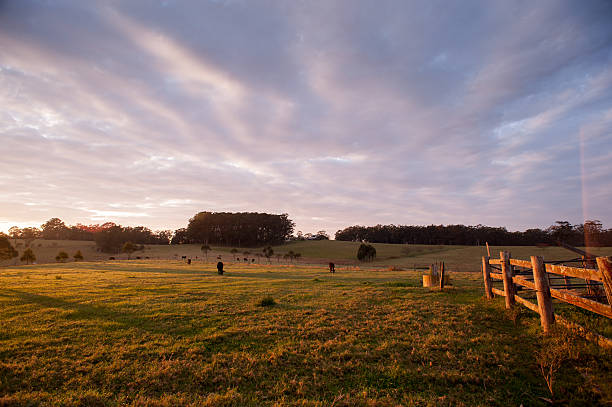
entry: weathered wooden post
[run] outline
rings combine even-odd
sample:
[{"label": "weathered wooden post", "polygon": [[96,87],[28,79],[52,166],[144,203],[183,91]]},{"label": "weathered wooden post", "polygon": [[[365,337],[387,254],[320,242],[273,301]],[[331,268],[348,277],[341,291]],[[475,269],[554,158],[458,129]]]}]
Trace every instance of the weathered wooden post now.
[{"label": "weathered wooden post", "polygon": [[554,322],[554,313],[548,278],[542,256],[531,256],[531,260],[534,280],[535,283],[538,308],[541,320],[541,324],[544,332],[549,332],[551,326]]},{"label": "weathered wooden post", "polygon": [[514,285],[512,278],[512,269],[510,263],[509,257],[510,257],[508,252],[502,251],[500,254],[500,261],[501,265],[503,282],[505,299],[505,305],[508,310],[515,304],[515,300]]},{"label": "weathered wooden post", "polygon": [[604,257],[599,257],[596,259],[599,271],[601,275],[605,293],[608,301],[608,304],[612,305],[612,263],[608,258]]},{"label": "weathered wooden post", "polygon": [[489,256],[483,256],[482,260],[482,264],[484,283],[485,293],[487,299],[493,299],[492,287],[491,274],[490,276],[491,271],[491,267],[489,263]]},{"label": "weathered wooden post", "polygon": [[440,282],[439,287],[441,292],[444,288],[444,284],[445,270],[445,266],[444,262],[441,263],[440,272]]}]

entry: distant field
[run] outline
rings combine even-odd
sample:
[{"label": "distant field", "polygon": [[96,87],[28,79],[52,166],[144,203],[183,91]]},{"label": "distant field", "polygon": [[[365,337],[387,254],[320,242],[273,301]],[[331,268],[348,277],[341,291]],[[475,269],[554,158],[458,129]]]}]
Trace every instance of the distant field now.
[{"label": "distant field", "polygon": [[[117,261],[101,263],[74,263],[0,268],[0,406],[50,405],[93,406],[273,406],[389,406],[404,405],[435,406],[545,406],[541,397],[550,397],[534,356],[555,341],[541,337],[536,314],[517,309],[518,313],[506,313],[501,300],[483,301],[480,274],[452,273],[453,286],[443,293],[421,288],[421,273],[373,270],[327,272],[324,266],[243,265],[227,263],[227,275],[217,276],[213,264],[188,264],[178,261]],[[612,355],[575,338],[555,379],[556,397],[577,406],[612,403]],[[268,307],[257,306],[268,295],[278,304]]]},{"label": "distant field", "polygon": [[[460,271],[479,271],[481,266],[481,257],[486,254],[486,247],[479,246],[411,245],[373,243],[377,251],[376,261],[369,263],[361,263],[355,258],[360,242],[331,241],[301,241],[273,247],[275,255],[269,260],[274,264],[297,263],[277,257],[292,251],[302,254],[298,264],[319,263],[330,261],[370,266],[396,266],[408,269],[425,266],[434,262],[444,261],[451,270]],[[36,240],[31,245],[37,257],[37,263],[46,263],[55,262],[55,257],[60,250],[66,251],[71,259],[76,251],[80,249],[86,261],[95,261],[108,260],[111,256],[117,259],[127,259],[127,254],[110,254],[97,252],[94,242],[82,241],[62,241]],[[147,245],[144,251],[132,253],[132,258],[138,257],[161,260],[180,259],[183,255],[201,262],[207,258],[200,250],[201,244],[186,245]],[[490,248],[492,257],[498,257],[501,250],[511,251],[513,257],[527,259],[532,255],[542,256],[547,260],[566,260],[578,257],[573,253],[560,247],[511,246],[501,247],[494,246]],[[207,257],[209,262],[215,262],[218,255],[225,261],[235,261],[237,257],[254,259],[259,263],[269,263],[266,259],[254,255],[261,252],[261,248],[235,248],[239,251],[235,255],[230,253],[232,247],[214,247]],[[612,247],[588,249],[598,255],[612,256]],[[2,262],[0,265],[12,265],[21,263],[16,260]],[[17,248],[21,254],[24,245]],[[245,250],[251,254],[244,256]]]},{"label": "distant field", "polygon": [[[395,265],[410,268],[427,265],[434,262],[443,261],[453,270],[462,271],[479,271],[481,267],[481,257],[487,254],[485,246],[434,245],[416,245],[384,244],[374,243],[377,253],[376,261],[369,263],[376,266],[387,265]],[[294,242],[281,246],[274,247],[275,252],[285,253],[290,250],[296,251],[309,258],[318,258],[348,260],[357,262],[356,255],[360,243],[356,242],[332,241],[306,241],[302,242]],[[499,251],[510,251],[513,257],[527,259],[533,255],[543,256],[547,260],[567,260],[579,257],[566,249],[558,247],[549,247],[541,248],[533,246],[490,246],[491,257],[499,257]],[[597,255],[612,256],[612,247],[604,248],[590,248],[589,250]]]}]

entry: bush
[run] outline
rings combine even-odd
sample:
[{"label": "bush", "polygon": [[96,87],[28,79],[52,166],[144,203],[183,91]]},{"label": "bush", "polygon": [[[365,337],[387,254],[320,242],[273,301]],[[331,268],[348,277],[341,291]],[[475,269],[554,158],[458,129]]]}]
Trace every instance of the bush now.
[{"label": "bush", "polygon": [[368,244],[362,243],[359,248],[357,254],[357,256],[358,260],[363,261],[373,261],[376,256],[376,250],[373,246]]},{"label": "bush", "polygon": [[272,306],[276,305],[276,303],[272,296],[270,296],[268,295],[259,301],[257,304],[259,306],[265,307],[266,306]]},{"label": "bush", "polygon": [[68,255],[65,251],[60,251],[56,257],[55,258],[57,262],[63,262],[67,260],[69,256]]},{"label": "bush", "polygon": [[77,251],[73,256],[75,260],[76,261],[83,260],[84,258],[80,250],[77,250]]}]

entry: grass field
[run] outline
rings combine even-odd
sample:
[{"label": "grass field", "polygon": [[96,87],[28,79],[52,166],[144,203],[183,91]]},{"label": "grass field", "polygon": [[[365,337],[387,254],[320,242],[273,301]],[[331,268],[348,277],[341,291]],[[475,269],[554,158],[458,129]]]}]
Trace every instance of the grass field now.
[{"label": "grass field", "polygon": [[[453,286],[443,293],[420,287],[420,273],[406,271],[342,270],[331,276],[323,266],[240,265],[227,263],[227,274],[218,277],[212,264],[187,264],[177,261],[119,261],[115,262],[54,264],[0,268],[0,406],[52,405],[87,406],[164,406],[187,405],[222,406],[296,405],[303,406],[403,405],[442,406],[516,406],[547,405],[540,397],[550,397],[537,360],[544,362],[559,354],[564,361],[554,377],[555,398],[569,405],[594,405],[612,403],[612,355],[575,337],[567,343],[565,334],[543,338],[536,315],[523,310],[505,311],[500,298],[489,303],[483,300],[479,273],[452,273]],[[257,304],[270,296],[277,304],[265,307]]]},{"label": "grass field", "polygon": [[[486,254],[486,248],[481,246],[410,245],[392,244],[378,244],[373,244],[377,251],[376,261],[365,264],[369,266],[395,266],[409,269],[425,266],[435,262],[444,261],[447,267],[455,271],[479,271],[481,267],[481,257]],[[304,264],[331,261],[345,263],[360,264],[355,257],[360,243],[337,241],[301,241],[273,247],[275,254],[270,260],[274,265],[289,262],[276,256],[282,256],[290,251],[301,253],[300,263]],[[94,242],[84,241],[68,241],[36,240],[31,245],[37,257],[37,263],[52,263],[60,250],[65,250],[71,258],[80,249],[86,261],[97,261],[108,260],[111,256],[120,259],[128,259],[126,254],[106,254],[97,251]],[[144,251],[132,253],[132,258],[137,257],[161,260],[178,259],[184,256],[200,261],[204,259],[204,255],[200,249],[201,245],[193,244],[189,245],[147,245]],[[543,256],[545,260],[565,260],[577,257],[574,253],[560,247],[510,246],[503,247],[491,246],[491,257],[498,257],[501,250],[508,250],[514,258],[528,259],[532,255]],[[213,262],[220,255],[223,261],[233,261],[237,257],[244,258],[243,251],[249,251],[248,257],[260,263],[268,263],[267,259],[256,257],[254,253],[261,253],[261,248],[237,248],[238,254],[231,254],[232,247],[214,247],[208,254],[208,261]],[[612,256],[612,247],[588,249],[593,253],[604,256]],[[0,266],[21,264],[17,258],[10,261],[0,262]],[[17,242],[22,244],[16,248],[20,253],[24,250],[23,243]]]}]

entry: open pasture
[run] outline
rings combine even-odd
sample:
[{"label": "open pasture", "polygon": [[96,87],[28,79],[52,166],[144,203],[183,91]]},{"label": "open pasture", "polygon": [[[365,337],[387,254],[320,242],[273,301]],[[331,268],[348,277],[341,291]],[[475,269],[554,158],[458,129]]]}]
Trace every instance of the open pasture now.
[{"label": "open pasture", "polygon": [[[217,256],[221,256],[224,262],[246,257],[262,264],[313,264],[333,261],[345,264],[355,264],[363,268],[364,264],[358,261],[356,255],[360,243],[330,240],[320,241],[299,241],[273,247],[274,253],[270,260],[254,255],[262,252],[262,248],[237,248],[237,253],[231,254],[232,247],[214,247],[206,256],[201,250],[201,244],[168,245],[145,245],[145,251],[134,252],[131,256],[158,260],[170,260],[179,259],[183,256],[202,262],[207,258],[209,262],[216,262]],[[413,245],[372,243],[378,252],[374,262],[365,263],[365,267],[372,266],[395,266],[412,270],[415,266],[422,267],[437,262],[444,261],[447,267],[454,271],[470,271],[481,272],[481,257],[487,254],[485,246],[435,245]],[[86,241],[46,240],[39,239],[30,244],[37,257],[37,263],[54,263],[56,254],[61,250],[68,252],[70,262],[77,249],[81,251],[86,261],[103,261],[113,257],[117,259],[127,259],[128,255],[124,253],[110,254],[97,251],[94,242]],[[528,259],[533,255],[541,256],[546,260],[566,260],[578,257],[574,253],[559,247],[512,246],[490,246],[491,256],[496,259],[501,251],[509,251],[514,258]],[[612,247],[596,247],[587,249],[598,256],[612,256]],[[281,257],[290,251],[301,253],[301,259],[292,261]],[[0,266],[19,264],[18,258],[0,262]],[[21,254],[24,249],[24,243],[18,240],[17,248]]]},{"label": "open pasture", "polygon": [[[453,273],[453,287],[441,292],[420,288],[420,273],[370,270],[327,272],[324,267],[226,264],[226,275],[218,276],[212,265],[162,261],[119,261],[115,262],[56,264],[0,268],[0,406],[44,405],[145,405],[164,406],[187,405],[300,405],[304,406],[355,405],[546,405],[539,397],[549,397],[536,357],[550,339],[541,337],[536,314],[508,315],[500,301],[483,302],[480,273]],[[556,377],[555,396],[584,406],[611,401],[611,355],[577,339]],[[266,307],[257,304],[268,295],[277,303]]]}]

